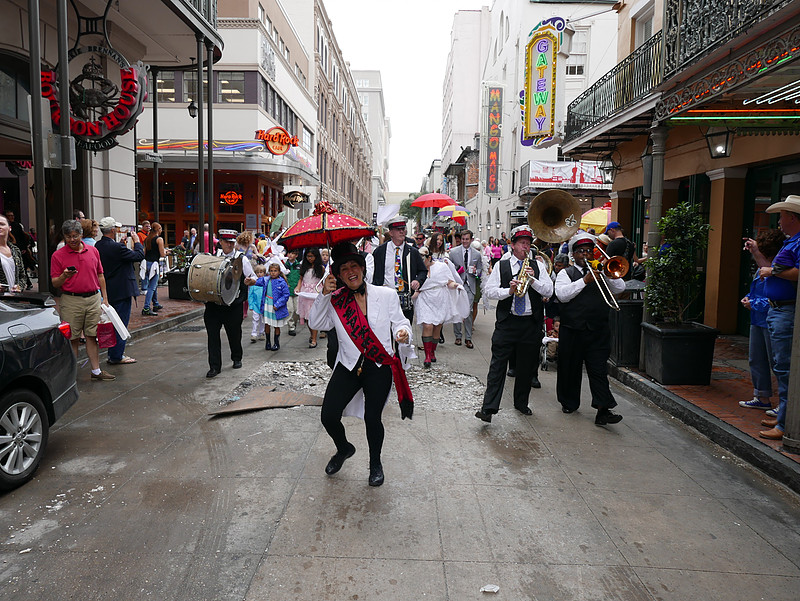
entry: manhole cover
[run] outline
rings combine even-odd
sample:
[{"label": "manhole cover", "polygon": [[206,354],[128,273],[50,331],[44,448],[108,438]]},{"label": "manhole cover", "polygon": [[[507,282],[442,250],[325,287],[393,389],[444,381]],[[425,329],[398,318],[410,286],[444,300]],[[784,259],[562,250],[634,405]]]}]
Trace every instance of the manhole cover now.
[{"label": "manhole cover", "polygon": [[201,331],[205,329],[205,325],[182,325],[184,326],[179,326],[172,329],[172,331],[183,332],[197,332]]}]

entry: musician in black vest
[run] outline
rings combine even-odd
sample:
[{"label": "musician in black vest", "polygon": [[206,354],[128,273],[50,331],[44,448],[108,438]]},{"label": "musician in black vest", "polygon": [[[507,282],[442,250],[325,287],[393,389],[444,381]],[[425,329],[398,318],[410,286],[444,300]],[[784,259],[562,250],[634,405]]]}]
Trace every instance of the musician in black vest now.
[{"label": "musician in black vest", "polygon": [[[207,378],[212,378],[219,374],[222,366],[221,329],[224,325],[231,353],[232,368],[237,369],[242,367],[243,350],[242,345],[242,324],[244,316],[244,309],[243,304],[247,297],[246,287],[255,283],[256,276],[249,260],[245,257],[242,263],[242,271],[237,298],[229,305],[206,302],[204,314],[204,322],[207,330],[209,371],[205,374]],[[216,254],[234,259],[241,255],[241,251],[235,250],[235,243],[238,233],[234,230],[220,230],[219,235],[221,248]]]},{"label": "musician in black vest", "polygon": [[605,279],[611,292],[617,294],[625,290],[624,280],[608,278],[598,271],[591,273],[592,268],[587,262],[594,249],[594,237],[584,232],[578,232],[570,241],[569,245],[575,264],[559,271],[555,284],[555,293],[560,303],[560,314],[559,355],[557,373],[557,397],[564,413],[572,413],[579,408],[583,365],[585,364],[592,397],[592,406],[598,410],[594,424],[601,425],[614,424],[620,422],[623,417],[610,411],[617,404],[610,390],[607,375],[607,363],[610,353],[609,307],[606,303],[595,279]]},{"label": "musician in black vest", "polygon": [[411,295],[423,284],[427,276],[427,269],[417,249],[406,243],[406,221],[402,218],[396,218],[387,224],[390,240],[380,246],[373,252],[374,268],[372,284],[376,286],[383,286],[394,289],[398,292],[405,317],[413,322],[413,306],[409,301],[404,305],[404,299],[410,299]]},{"label": "musician in black vest", "polygon": [[529,253],[534,234],[526,224],[511,231],[511,258],[498,261],[487,281],[483,293],[488,299],[497,301],[495,329],[492,338],[492,356],[487,377],[487,386],[482,407],[475,415],[483,421],[490,422],[499,409],[502,396],[509,357],[514,350],[517,354],[516,377],[514,385],[514,407],[525,416],[533,414],[528,404],[531,389],[530,382],[541,344],[544,313],[542,298],[551,296],[553,292],[553,283],[546,270],[542,269],[537,260],[530,260],[526,271],[529,281],[527,293],[520,297],[515,295],[520,285],[520,271]]}]

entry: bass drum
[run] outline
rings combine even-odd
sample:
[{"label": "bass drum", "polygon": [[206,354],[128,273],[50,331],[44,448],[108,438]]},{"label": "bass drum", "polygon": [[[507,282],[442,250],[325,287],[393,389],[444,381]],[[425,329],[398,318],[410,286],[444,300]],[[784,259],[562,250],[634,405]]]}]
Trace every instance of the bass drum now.
[{"label": "bass drum", "polygon": [[187,279],[188,293],[193,300],[204,302],[211,302],[221,305],[231,305],[237,297],[239,292],[242,269],[242,255],[233,260],[228,257],[222,257],[206,254],[199,254],[194,257],[188,271]]}]

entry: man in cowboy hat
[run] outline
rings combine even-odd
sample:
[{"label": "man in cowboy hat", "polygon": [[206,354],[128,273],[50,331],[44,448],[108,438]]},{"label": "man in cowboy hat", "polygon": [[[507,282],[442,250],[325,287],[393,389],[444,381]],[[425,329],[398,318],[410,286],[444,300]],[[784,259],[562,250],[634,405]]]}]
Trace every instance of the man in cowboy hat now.
[{"label": "man in cowboy hat", "polygon": [[406,242],[407,223],[403,217],[395,217],[387,223],[388,231],[390,239],[373,251],[374,269],[372,284],[376,286],[384,286],[396,290],[400,299],[404,315],[413,322],[413,306],[410,301],[411,296],[424,282],[427,276],[427,270],[417,249]]},{"label": "man in cowboy hat", "polygon": [[[327,277],[322,292],[315,301],[309,315],[309,327],[319,330],[336,330],[339,343],[333,372],[325,392],[321,413],[321,422],[338,449],[325,468],[326,474],[332,475],[338,472],[346,460],[357,451],[347,439],[341,419],[344,412],[364,419],[369,450],[369,486],[379,486],[385,481],[381,461],[384,432],[381,415],[394,381],[400,401],[402,418],[412,417],[413,407],[410,392],[406,398],[400,391],[409,389],[404,374],[397,371],[393,354],[392,343],[411,343],[411,324],[402,314],[397,295],[385,287],[371,285],[365,282],[366,262],[353,243],[345,242],[334,246],[332,253],[332,274]],[[337,291],[337,277],[344,285]],[[359,391],[363,391],[363,399],[355,397]]]},{"label": "man in cowboy hat", "polygon": [[[220,304],[213,302],[206,302],[204,314],[204,322],[207,330],[209,371],[205,374],[207,378],[212,378],[219,374],[222,368],[221,329],[224,326],[230,349],[233,370],[242,367],[243,350],[242,345],[242,324],[244,317],[244,311],[243,304],[247,294],[244,288],[255,283],[256,276],[249,260],[245,256],[242,262],[242,273],[237,296],[230,305]],[[221,249],[217,251],[216,256],[229,258],[233,260],[244,254],[234,248],[238,232],[234,230],[223,229],[219,231]]]},{"label": "man in cowboy hat", "polygon": [[526,224],[512,230],[511,242],[512,254],[510,258],[499,260],[488,279],[484,291],[488,299],[497,301],[495,329],[492,338],[492,354],[482,408],[474,415],[485,422],[491,422],[492,416],[498,412],[503,391],[507,366],[512,351],[516,351],[517,358],[516,373],[517,377],[514,386],[514,407],[524,415],[532,415],[529,403],[532,374],[542,340],[542,330],[544,314],[542,298],[553,295],[553,283],[545,269],[541,268],[538,261],[530,261],[526,271],[531,282],[525,295],[515,296],[520,282],[520,273],[524,260],[528,257],[534,234]]},{"label": "man in cowboy hat", "polygon": [[780,440],[784,435],[793,338],[793,332],[797,292],[798,273],[800,266],[800,196],[790,194],[785,201],[772,204],[765,210],[769,213],[780,213],[779,226],[781,230],[788,238],[770,265],[761,267],[760,274],[765,280],[765,294],[769,300],[770,306],[767,316],[767,323],[772,347],[773,369],[778,382],[779,406],[776,418],[762,421],[762,425],[772,428],[758,433],[762,438]]},{"label": "man in cowboy hat", "polygon": [[575,264],[561,270],[556,277],[555,293],[560,303],[559,358],[557,372],[557,397],[564,413],[572,413],[579,408],[583,364],[585,364],[592,397],[592,406],[598,410],[595,420],[596,425],[616,424],[623,417],[610,411],[617,404],[610,390],[607,375],[607,363],[610,353],[609,307],[606,303],[595,279],[605,278],[612,295],[624,291],[625,285],[622,279],[611,279],[599,272],[591,273],[592,267],[586,263],[594,249],[594,237],[587,233],[579,231],[570,241],[569,246]]}]

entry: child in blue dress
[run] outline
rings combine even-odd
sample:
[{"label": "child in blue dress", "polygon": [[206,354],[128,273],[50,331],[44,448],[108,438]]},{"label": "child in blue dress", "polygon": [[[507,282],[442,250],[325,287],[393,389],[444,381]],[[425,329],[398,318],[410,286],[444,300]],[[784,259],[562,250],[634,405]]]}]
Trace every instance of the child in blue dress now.
[{"label": "child in blue dress", "polygon": [[[279,339],[280,329],[288,321],[288,310],[287,306],[290,295],[289,289],[283,272],[284,268],[278,256],[272,256],[266,266],[268,271],[268,277],[259,277],[254,285],[263,288],[263,298],[260,306],[265,326],[265,350],[276,351],[280,349]],[[274,345],[270,340],[270,332],[274,327]]]},{"label": "child in blue dress", "polygon": [[[248,288],[248,299],[247,297],[248,306],[251,310],[252,316],[251,344],[265,338],[264,331],[265,327],[261,309],[263,302],[264,292],[264,288],[260,286],[255,285]],[[257,278],[264,278],[267,274],[266,265],[255,265],[254,271]]]}]

